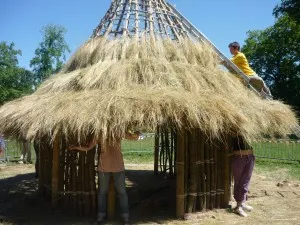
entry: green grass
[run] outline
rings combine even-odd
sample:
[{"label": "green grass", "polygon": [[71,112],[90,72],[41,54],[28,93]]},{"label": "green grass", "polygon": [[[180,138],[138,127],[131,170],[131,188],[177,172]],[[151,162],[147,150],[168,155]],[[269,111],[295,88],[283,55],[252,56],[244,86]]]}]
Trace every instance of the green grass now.
[{"label": "green grass", "polygon": [[150,137],[147,137],[142,140],[135,141],[125,140],[122,141],[122,149],[125,163],[153,163],[154,161],[154,138]]},{"label": "green grass", "polygon": [[255,169],[255,171],[259,173],[260,174],[264,174],[265,176],[269,176],[273,178],[277,178],[283,180],[285,179],[300,180],[300,163],[296,162],[281,161],[275,160],[264,159],[256,158]]},{"label": "green grass", "polygon": [[291,161],[300,161],[300,142],[294,141],[278,141],[276,142],[258,142],[252,143],[253,149],[254,147],[255,155],[258,157],[264,158],[284,160]]}]

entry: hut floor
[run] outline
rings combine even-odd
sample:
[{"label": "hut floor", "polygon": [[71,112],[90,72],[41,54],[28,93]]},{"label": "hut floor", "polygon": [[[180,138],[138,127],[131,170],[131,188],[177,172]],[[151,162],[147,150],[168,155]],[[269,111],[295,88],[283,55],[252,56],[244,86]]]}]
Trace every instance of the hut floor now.
[{"label": "hut floor", "polygon": [[[284,169],[281,171],[276,171],[272,174],[262,174],[255,171],[252,181],[249,197],[249,203],[254,207],[254,211],[249,213],[249,217],[245,219],[238,216],[225,210],[215,210],[203,213],[199,213],[187,215],[188,220],[184,221],[175,220],[175,180],[170,180],[160,176],[156,177],[153,174],[152,165],[146,164],[139,165],[133,164],[127,164],[127,181],[131,219],[134,224],[242,224],[287,224],[299,224],[300,218],[300,181],[294,180],[284,181],[288,175]],[[38,196],[37,189],[37,181],[34,177],[34,165],[12,164],[10,165],[0,164],[0,224],[8,225],[13,224],[95,224],[95,220],[93,216],[89,217],[83,217],[68,215],[62,211],[52,211],[50,202]],[[120,220],[117,219],[106,224],[119,224]]]}]

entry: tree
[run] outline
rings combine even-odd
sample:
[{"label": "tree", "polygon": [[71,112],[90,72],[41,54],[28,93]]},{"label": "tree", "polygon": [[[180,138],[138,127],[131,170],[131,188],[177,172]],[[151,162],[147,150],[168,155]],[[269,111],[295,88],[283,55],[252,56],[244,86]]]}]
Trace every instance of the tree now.
[{"label": "tree", "polygon": [[53,74],[59,72],[62,67],[66,57],[66,53],[71,52],[65,40],[65,36],[66,30],[64,27],[57,25],[48,25],[45,27],[43,27],[42,31],[43,37],[43,41],[39,45],[39,46],[35,51],[35,57],[30,61],[30,65],[33,69],[35,80],[36,86],[42,82]]},{"label": "tree", "polygon": [[6,102],[22,96],[33,92],[33,74],[29,71],[25,69],[18,66],[18,55],[21,55],[21,50],[16,50],[14,44],[14,43],[7,44],[6,42],[1,42],[0,45],[0,105]]},{"label": "tree", "polygon": [[248,57],[251,65],[259,75],[261,75],[270,86],[272,93],[275,97],[283,100],[294,107],[300,112],[300,25],[286,15],[279,18],[273,26],[261,31],[249,31],[248,36],[243,47],[243,51]]},{"label": "tree", "polygon": [[300,23],[300,1],[298,0],[282,0],[281,4],[279,4],[274,8],[273,13],[277,19],[285,14],[286,14],[291,18],[295,20],[298,23]]}]

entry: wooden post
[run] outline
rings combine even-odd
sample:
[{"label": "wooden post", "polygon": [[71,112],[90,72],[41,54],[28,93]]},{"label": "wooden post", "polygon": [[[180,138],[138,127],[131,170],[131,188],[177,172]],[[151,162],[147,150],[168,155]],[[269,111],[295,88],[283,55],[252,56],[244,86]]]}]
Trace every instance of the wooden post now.
[{"label": "wooden post", "polygon": [[187,203],[187,213],[191,213],[195,211],[196,200],[197,194],[197,177],[198,179],[197,172],[197,163],[196,165],[197,155],[196,136],[196,130],[194,129],[190,132],[188,132],[188,150],[189,156],[188,154],[189,164],[189,187]]},{"label": "wooden post", "polygon": [[155,139],[154,154],[154,174],[157,175],[158,173],[158,169],[159,153],[159,128],[158,125],[156,131],[155,135]]},{"label": "wooden post", "polygon": [[205,141],[205,137],[204,133],[200,130],[198,132],[198,155],[197,153],[198,161],[198,174],[199,178],[198,185],[198,190],[199,206],[199,210],[201,211],[205,209],[206,201],[206,197],[205,193],[206,191],[205,178],[204,161]]},{"label": "wooden post", "polygon": [[206,186],[206,194],[205,192],[206,198],[206,209],[209,209],[211,199],[210,196],[210,191],[211,187],[210,182],[211,177],[210,176],[210,166],[209,164],[210,150],[208,141],[206,141],[205,144],[205,170]]},{"label": "wooden post", "polygon": [[113,177],[111,176],[110,178],[108,194],[107,205],[107,215],[109,219],[113,218],[115,216],[116,212],[116,208],[115,204],[116,200],[116,193],[114,183]]},{"label": "wooden post", "polygon": [[216,192],[215,171],[215,150],[214,143],[213,141],[210,145],[210,164],[211,182],[211,202],[210,209],[214,209],[215,208]]},{"label": "wooden post", "polygon": [[231,140],[232,140],[230,135],[227,135],[226,138],[226,145],[224,151],[224,156],[225,154],[224,161],[225,181],[224,190],[224,207],[226,207],[228,206],[231,199],[231,167],[229,154],[231,151]]},{"label": "wooden post", "polygon": [[58,192],[58,187],[59,169],[59,155],[60,157],[59,148],[59,136],[56,136],[53,143],[53,154],[52,163],[53,161],[52,168],[52,206],[54,209],[57,205],[59,195]]},{"label": "wooden post", "polygon": [[177,145],[177,159],[176,164],[177,168],[176,170],[177,174],[176,181],[176,214],[177,218],[183,218],[183,217],[185,213],[185,175],[184,163],[185,159],[185,133],[186,132],[182,131],[181,132],[177,132],[178,136],[177,137],[178,144]]}]

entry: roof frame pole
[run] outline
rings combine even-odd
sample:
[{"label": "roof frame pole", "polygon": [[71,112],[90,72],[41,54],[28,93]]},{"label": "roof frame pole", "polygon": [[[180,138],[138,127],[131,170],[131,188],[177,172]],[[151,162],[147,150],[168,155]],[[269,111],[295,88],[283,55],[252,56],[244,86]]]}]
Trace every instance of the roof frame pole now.
[{"label": "roof frame pole", "polygon": [[165,12],[164,15],[166,19],[170,26],[170,28],[173,32],[175,37],[177,40],[181,40],[181,39],[175,28],[174,24],[170,19],[168,16],[168,12],[170,12],[166,9],[166,5],[164,4],[166,4],[163,0],[159,0],[159,1],[161,4],[161,5]]},{"label": "roof frame pole", "polygon": [[[115,32],[115,37],[116,37],[119,31],[120,27],[122,23],[122,21],[126,8],[126,7],[128,0],[119,0],[121,1],[119,5],[119,8],[121,4],[123,6],[119,19]],[[117,11],[116,15],[118,13]]]},{"label": "roof frame pole", "polygon": [[145,33],[146,33],[148,25],[147,24],[147,14],[146,16],[147,8],[148,8],[146,2],[148,0],[142,0],[144,4],[144,12],[145,22],[144,20],[145,24],[145,28],[144,26]]},{"label": "roof frame pole", "polygon": [[150,0],[148,1],[149,5],[148,10],[149,26],[149,31],[151,39],[153,39],[154,41],[155,37],[154,32],[153,15],[152,0]]},{"label": "roof frame pole", "polygon": [[[221,59],[222,60],[226,62],[227,66],[234,70],[239,75],[246,81],[249,82],[249,77],[242,72],[238,67],[221,52],[206,36],[202,33],[188,20],[172,5],[169,3],[166,4],[172,9],[172,10],[181,20],[183,25],[195,35],[195,37],[208,44],[212,47]],[[253,87],[252,88],[257,92]]]},{"label": "roof frame pole", "polygon": [[93,38],[99,35],[100,32],[103,27],[105,27],[106,21],[107,23],[107,18],[111,18],[113,13],[113,8],[117,7],[116,6],[116,4],[117,0],[112,0],[112,2],[110,8],[105,15],[101,20],[99,24],[94,30],[92,35],[91,38]]},{"label": "roof frame pole", "polygon": [[127,0],[127,5],[128,3],[126,18],[124,23],[123,34],[124,36],[128,34],[128,29],[129,21],[130,17],[131,9],[132,0]]},{"label": "roof frame pole", "polygon": [[139,5],[138,0],[135,0],[135,36],[138,41],[139,33]]},{"label": "roof frame pole", "polygon": [[115,6],[115,10],[113,15],[111,19],[109,20],[109,24],[107,29],[104,35],[104,37],[107,37],[111,31],[111,30],[113,26],[113,22],[115,19],[117,15],[118,9],[119,11],[120,3],[122,0],[115,0],[116,4]]},{"label": "roof frame pole", "polygon": [[[184,34],[188,35],[188,32],[187,31],[181,22],[178,16],[176,15],[178,14],[173,13],[174,20],[177,24],[178,25],[180,26],[177,28],[181,33],[186,33]],[[169,4],[166,4],[166,7],[168,11],[173,12],[171,8],[170,9]],[[181,32],[180,30],[181,28]]]},{"label": "roof frame pole", "polygon": [[[162,28],[161,28],[162,26],[164,30],[167,37],[167,38],[171,38],[170,37],[168,33],[167,28],[163,20],[162,15],[162,11],[160,10],[159,12],[159,9],[158,4],[159,4],[157,0],[156,5],[156,11],[158,23],[159,27],[161,32],[164,33],[162,32]],[[163,34],[160,34],[162,35],[163,38]]]}]

